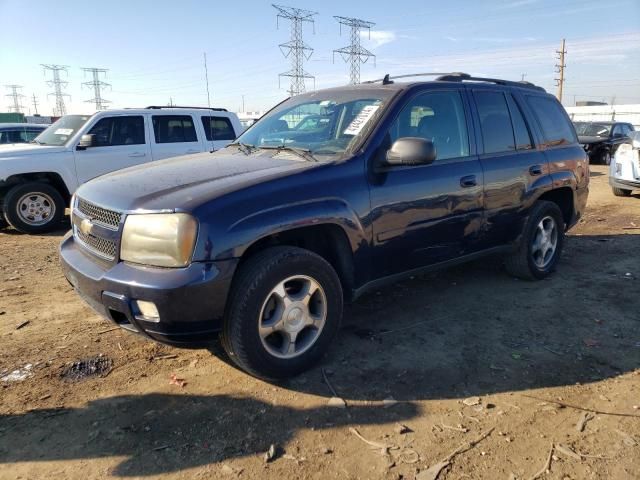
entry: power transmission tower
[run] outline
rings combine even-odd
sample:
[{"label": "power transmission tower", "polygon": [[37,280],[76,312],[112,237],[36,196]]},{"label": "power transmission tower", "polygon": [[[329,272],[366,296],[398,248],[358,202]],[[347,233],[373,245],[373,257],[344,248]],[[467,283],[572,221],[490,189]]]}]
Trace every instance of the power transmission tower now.
[{"label": "power transmission tower", "polygon": [[565,39],[563,39],[562,42],[561,50],[557,51],[559,64],[556,64],[556,72],[559,73],[559,78],[555,79],[557,83],[556,84],[558,87],[558,92],[557,97],[561,104],[562,103],[564,80],[564,70],[566,67],[565,59],[565,55],[567,52],[565,48]]},{"label": "power transmission tower", "polygon": [[35,115],[38,115],[38,104],[39,104],[35,95],[34,93],[32,96],[32,103],[34,107]]},{"label": "power transmission tower", "polygon": [[4,86],[12,91],[8,94],[6,96],[11,98],[13,105],[9,106],[9,111],[12,111],[16,113],[22,113],[24,108],[21,104],[21,99],[25,96],[19,93],[19,89],[23,89],[21,85],[6,85]]},{"label": "power transmission tower", "polygon": [[370,32],[371,27],[375,25],[375,23],[356,18],[333,16],[340,23],[340,34],[342,29],[342,25],[346,26],[350,28],[350,45],[333,51],[333,54],[338,53],[342,56],[343,60],[350,63],[350,84],[360,84],[360,63],[366,63],[372,56],[375,64],[375,55],[361,46],[361,30],[366,29]]},{"label": "power transmission tower", "polygon": [[313,53],[313,49],[304,42],[302,37],[303,23],[308,22],[314,25],[313,16],[318,14],[316,12],[278,5],[271,5],[278,11],[277,16],[277,21],[281,18],[289,20],[291,24],[291,41],[278,45],[285,58],[291,57],[291,70],[280,74],[279,77],[290,77],[290,87],[289,92],[291,96],[297,95],[306,91],[305,82],[306,78],[316,79],[304,70],[304,59],[308,60]]},{"label": "power transmission tower", "polygon": [[45,70],[48,70],[52,72],[52,80],[46,82],[47,84],[54,87],[54,92],[47,94],[50,95],[54,95],[55,97],[56,106],[53,113],[58,116],[62,116],[66,114],[66,108],[64,100],[64,97],[72,98],[67,94],[63,93],[63,90],[69,83],[60,79],[60,72],[64,72],[68,74],[67,69],[70,67],[62,65],[46,64],[41,64]]},{"label": "power transmission tower", "polygon": [[92,81],[82,82],[82,87],[86,86],[93,89],[94,93],[94,98],[84,101],[88,103],[94,103],[97,111],[106,110],[106,104],[112,102],[101,97],[101,89],[112,86],[110,84],[100,80],[100,74],[106,75],[107,69],[89,67],[81,69],[86,73],[91,73],[92,77]]}]

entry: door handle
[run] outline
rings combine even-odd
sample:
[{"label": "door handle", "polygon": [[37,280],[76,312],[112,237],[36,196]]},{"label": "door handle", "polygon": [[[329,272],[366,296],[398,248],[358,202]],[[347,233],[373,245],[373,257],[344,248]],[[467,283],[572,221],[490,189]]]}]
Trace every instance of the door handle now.
[{"label": "door handle", "polygon": [[468,175],[470,176],[465,176],[460,179],[460,186],[464,188],[466,188],[473,187],[477,185],[477,180],[475,175]]},{"label": "door handle", "polygon": [[128,157],[144,157],[146,154],[143,152],[133,152],[128,155]]},{"label": "door handle", "polygon": [[190,149],[185,152],[187,153],[199,153],[200,151],[201,150],[194,149]]},{"label": "door handle", "polygon": [[542,174],[542,166],[540,165],[534,165],[529,168],[529,173],[533,176],[537,176]]}]

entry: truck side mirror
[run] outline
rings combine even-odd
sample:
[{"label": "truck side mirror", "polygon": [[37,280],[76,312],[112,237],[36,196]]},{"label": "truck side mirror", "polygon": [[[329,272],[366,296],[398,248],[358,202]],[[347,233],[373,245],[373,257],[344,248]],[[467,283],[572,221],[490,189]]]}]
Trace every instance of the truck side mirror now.
[{"label": "truck side mirror", "polygon": [[404,137],[396,140],[386,154],[386,166],[411,165],[427,165],[432,163],[436,158],[436,148],[432,141],[419,137]]},{"label": "truck side mirror", "polygon": [[84,150],[91,147],[95,146],[95,135],[91,134],[84,134],[81,138],[79,144],[78,142],[77,150]]}]

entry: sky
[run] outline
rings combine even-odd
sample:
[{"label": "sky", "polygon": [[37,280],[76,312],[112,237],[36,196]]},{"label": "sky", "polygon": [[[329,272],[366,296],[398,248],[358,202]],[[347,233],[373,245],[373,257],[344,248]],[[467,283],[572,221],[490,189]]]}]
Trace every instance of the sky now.
[{"label": "sky", "polygon": [[[31,96],[36,95],[40,115],[51,115],[55,104],[42,64],[68,65],[66,106],[68,113],[92,113],[96,106],[88,101],[94,93],[81,83],[91,80],[82,70],[83,66],[109,69],[104,80],[112,85],[103,91],[111,109],[165,104],[207,106],[207,98],[203,54],[207,55],[211,106],[241,111],[244,97],[245,110],[265,110],[288,96],[289,79],[277,76],[291,67],[277,45],[289,40],[289,23],[276,20],[276,11],[269,1],[243,0],[234,2],[214,0],[111,0],[107,2],[23,0],[0,0],[0,111],[7,111],[11,102],[6,84],[22,84],[23,104],[29,114],[35,113]],[[565,106],[581,100],[640,104],[640,0],[492,0],[451,0],[444,2],[424,0],[363,1],[357,0],[280,0],[286,5],[315,11],[314,24],[304,24],[304,40],[314,50],[304,69],[316,78],[307,82],[307,90],[343,85],[349,82],[349,66],[332,50],[349,45],[349,31],[341,29],[334,16],[356,17],[375,23],[370,32],[362,32],[362,45],[377,56],[361,66],[361,80],[376,79],[389,74],[452,71],[517,80],[523,78],[555,93],[556,51],[566,37]]]}]

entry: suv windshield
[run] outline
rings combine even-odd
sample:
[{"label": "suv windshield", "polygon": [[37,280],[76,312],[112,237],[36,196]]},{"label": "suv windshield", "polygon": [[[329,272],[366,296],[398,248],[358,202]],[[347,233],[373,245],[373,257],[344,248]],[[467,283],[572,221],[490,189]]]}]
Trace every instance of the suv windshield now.
[{"label": "suv windshield", "polygon": [[577,134],[581,136],[593,136],[608,137],[613,126],[609,125],[590,123],[574,123]]},{"label": "suv windshield", "polygon": [[330,160],[342,154],[354,145],[375,124],[375,120],[395,92],[381,89],[352,88],[343,90],[330,90],[305,94],[290,98],[263,117],[238,138],[236,143],[261,148],[287,147],[303,149],[315,157],[329,156]]},{"label": "suv windshield", "polygon": [[41,145],[58,146],[64,145],[88,120],[92,116],[88,115],[66,115],[61,118],[44,131],[33,140],[33,142]]}]

